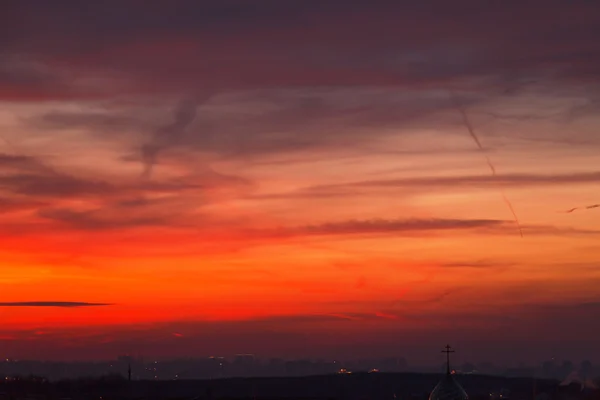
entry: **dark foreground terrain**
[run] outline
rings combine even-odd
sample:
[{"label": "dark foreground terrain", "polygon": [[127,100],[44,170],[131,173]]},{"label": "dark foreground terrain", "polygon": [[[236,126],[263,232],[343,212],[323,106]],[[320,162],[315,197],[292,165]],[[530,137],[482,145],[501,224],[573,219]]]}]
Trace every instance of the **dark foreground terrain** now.
[{"label": "dark foreground terrain", "polygon": [[[22,379],[0,383],[0,400],[45,399],[67,400],[168,399],[196,400],[207,399],[346,399],[350,400],[371,399],[388,399],[427,400],[429,394],[442,376],[434,374],[386,373],[358,373],[356,374],[285,378],[237,378],[213,380],[143,381],[129,382],[119,377],[109,377],[97,379],[84,379],[56,382],[48,382],[43,379]],[[473,400],[600,400],[600,390],[582,389],[580,385],[559,386],[558,381],[536,380],[529,378],[511,378],[474,375],[458,375],[457,379]]]}]

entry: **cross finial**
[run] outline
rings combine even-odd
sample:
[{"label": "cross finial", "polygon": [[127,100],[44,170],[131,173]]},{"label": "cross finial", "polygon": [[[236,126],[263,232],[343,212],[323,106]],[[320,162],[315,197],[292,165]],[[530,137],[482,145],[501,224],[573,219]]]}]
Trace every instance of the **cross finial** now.
[{"label": "cross finial", "polygon": [[445,350],[442,350],[443,353],[446,353],[447,357],[447,374],[450,375],[450,353],[454,353],[456,351],[452,350],[451,351],[451,347],[449,344],[445,346]]}]

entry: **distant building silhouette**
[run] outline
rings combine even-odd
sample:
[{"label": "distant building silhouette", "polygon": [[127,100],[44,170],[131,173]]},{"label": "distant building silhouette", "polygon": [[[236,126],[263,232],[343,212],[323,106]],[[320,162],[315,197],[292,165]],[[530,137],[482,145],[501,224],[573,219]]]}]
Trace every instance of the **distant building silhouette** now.
[{"label": "distant building silhouette", "polygon": [[446,367],[446,374],[433,390],[430,395],[429,400],[468,400],[468,395],[461,386],[454,378],[450,366],[450,353],[454,352],[448,344],[442,352],[446,353],[447,358]]}]

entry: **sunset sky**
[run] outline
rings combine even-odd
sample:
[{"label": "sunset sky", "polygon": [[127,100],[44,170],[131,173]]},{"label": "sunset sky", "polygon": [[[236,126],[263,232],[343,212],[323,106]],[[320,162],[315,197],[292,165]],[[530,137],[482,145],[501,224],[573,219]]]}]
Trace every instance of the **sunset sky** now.
[{"label": "sunset sky", "polygon": [[[600,14],[594,1],[357,1],[353,0],[77,1],[3,1],[0,18],[0,356],[61,359],[111,357],[125,352],[160,357],[246,353],[268,356],[346,357],[404,355],[411,361],[440,361],[439,348],[449,342],[458,350],[458,360],[536,361],[553,357],[600,360],[600,207],[585,209],[600,202]],[[497,171],[494,177],[485,157]]]}]

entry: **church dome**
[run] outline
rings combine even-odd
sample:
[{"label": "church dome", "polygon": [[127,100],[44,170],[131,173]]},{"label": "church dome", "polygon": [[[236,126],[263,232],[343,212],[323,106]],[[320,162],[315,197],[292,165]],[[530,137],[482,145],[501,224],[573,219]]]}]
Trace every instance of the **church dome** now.
[{"label": "church dome", "polygon": [[468,400],[468,395],[457,381],[455,380],[450,371],[450,353],[454,352],[448,344],[443,352],[447,354],[447,369],[446,374],[433,390],[430,395],[429,400]]},{"label": "church dome", "polygon": [[433,390],[430,395],[429,400],[468,400],[468,395],[457,381],[456,381],[451,374],[446,374],[443,379],[439,382]]}]

